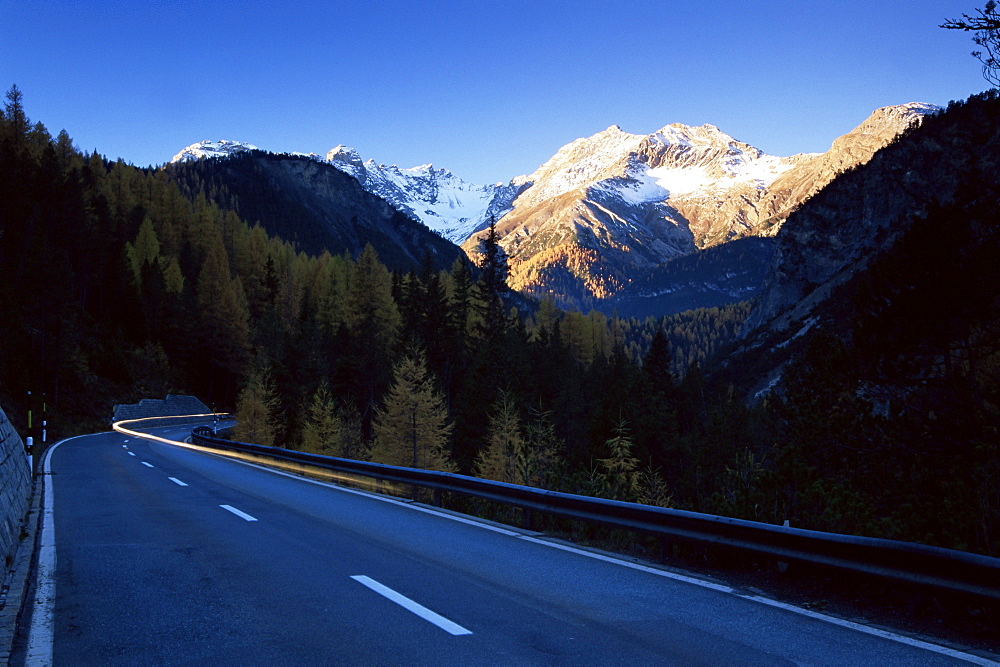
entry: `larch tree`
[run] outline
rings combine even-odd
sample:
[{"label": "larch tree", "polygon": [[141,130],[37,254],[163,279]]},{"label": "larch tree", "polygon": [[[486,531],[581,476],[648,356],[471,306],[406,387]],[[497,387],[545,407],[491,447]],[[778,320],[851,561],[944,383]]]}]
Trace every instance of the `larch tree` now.
[{"label": "larch tree", "polygon": [[149,217],[145,217],[139,228],[135,243],[126,243],[126,254],[137,284],[141,287],[143,267],[147,264],[158,268],[161,260],[160,253],[160,244],[151,219]]},{"label": "larch tree", "polygon": [[525,429],[524,449],[517,459],[520,477],[526,485],[542,488],[551,488],[557,477],[562,462],[561,453],[565,444],[556,434],[551,412],[533,409]]},{"label": "larch tree", "polygon": [[474,468],[477,476],[507,483],[524,484],[518,459],[524,453],[525,443],[521,431],[521,424],[519,412],[510,393],[502,391],[493,406],[493,413],[490,417],[489,437],[487,444],[476,457]]},{"label": "larch tree", "polygon": [[639,460],[632,455],[633,442],[629,434],[624,420],[620,420],[615,427],[613,436],[604,443],[610,456],[598,460],[598,468],[592,476],[596,492],[600,496],[615,500],[634,502],[640,497],[642,489],[641,482],[641,472],[639,468]]},{"label": "larch tree", "polygon": [[[239,277],[231,277],[229,263],[220,235],[216,233],[198,279],[196,291],[200,330],[204,352],[211,361],[211,368],[223,371],[227,381],[242,374],[249,356],[250,346],[249,312],[246,297]],[[215,377],[212,373],[213,385]]]},{"label": "larch tree", "polygon": [[344,426],[338,413],[336,405],[326,380],[323,380],[314,394],[307,411],[307,418],[302,431],[302,450],[313,453],[335,456],[343,456],[343,448],[341,443],[344,433]]},{"label": "larch tree", "polygon": [[392,465],[448,471],[456,470],[449,453],[449,440],[452,428],[443,396],[435,386],[432,376],[428,371],[426,357],[422,351],[414,350],[405,355],[395,367],[393,380],[382,407],[377,409],[373,425],[375,440],[372,455],[373,461]]},{"label": "larch tree", "polygon": [[555,434],[550,412],[532,411],[532,420],[522,428],[520,413],[511,394],[507,392],[501,392],[493,407],[490,423],[488,443],[476,458],[475,471],[478,476],[508,483],[546,488],[554,475],[555,469],[559,462],[560,443]]},{"label": "larch tree", "polygon": [[276,385],[269,369],[254,369],[250,375],[245,386],[238,396],[236,415],[237,424],[234,428],[234,438],[239,441],[274,447],[279,428],[278,416],[279,402]]},{"label": "larch tree", "polygon": [[365,419],[370,420],[379,395],[389,380],[390,367],[387,362],[388,354],[395,346],[401,321],[401,317],[392,293],[392,277],[387,268],[379,262],[376,251],[369,243],[363,250],[351,272],[345,307],[345,323],[352,340],[351,353],[357,369],[355,391]]}]

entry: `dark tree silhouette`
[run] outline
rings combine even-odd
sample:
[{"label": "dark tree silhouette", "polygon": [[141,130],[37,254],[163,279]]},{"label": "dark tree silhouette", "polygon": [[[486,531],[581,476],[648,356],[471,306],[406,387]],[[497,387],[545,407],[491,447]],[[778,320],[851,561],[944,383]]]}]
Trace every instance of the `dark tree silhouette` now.
[{"label": "dark tree silhouette", "polygon": [[940,27],[976,33],[972,40],[983,49],[975,51],[971,54],[982,62],[983,68],[983,77],[994,86],[1000,86],[1000,23],[1000,14],[997,10],[997,3],[993,0],[988,0],[983,9],[976,9],[974,15],[963,14],[961,19],[947,19]]}]

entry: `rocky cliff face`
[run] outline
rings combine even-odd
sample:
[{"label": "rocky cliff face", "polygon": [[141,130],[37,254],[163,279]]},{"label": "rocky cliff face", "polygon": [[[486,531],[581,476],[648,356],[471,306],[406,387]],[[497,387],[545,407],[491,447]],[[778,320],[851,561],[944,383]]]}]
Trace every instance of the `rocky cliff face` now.
[{"label": "rocky cliff face", "polygon": [[[959,113],[945,114],[874,155],[864,166],[841,174],[790,216],[778,235],[776,254],[761,297],[749,319],[745,331],[767,327],[771,330],[783,330],[805,318],[837,288],[862,270],[878,254],[885,251],[907,229],[914,216],[924,216],[929,206],[950,204],[964,187],[994,183],[998,137],[997,130],[986,122],[954,130]],[[849,146],[863,155],[879,142],[876,131],[864,132],[865,124]],[[882,110],[888,123],[895,109]]]},{"label": "rocky cliff face", "polygon": [[[836,140],[828,153],[775,157],[737,140],[713,126],[669,125],[650,135],[632,135],[613,125],[602,133],[570,143],[531,175],[511,182],[524,189],[512,200],[511,209],[497,224],[501,242],[511,259],[511,286],[540,295],[553,295],[562,305],[585,308],[619,293],[635,278],[672,259],[744,237],[774,235],[789,214],[842,171],[868,161],[875,152],[913,122],[937,108],[928,105],[910,104],[880,109],[850,133]],[[471,238],[462,246],[473,255],[481,234]]]},{"label": "rocky cliff face", "polygon": [[[792,213],[775,237],[775,254],[765,277],[763,289],[742,330],[743,345],[726,364],[752,374],[755,385],[750,395],[761,395],[779,381],[783,366],[813,329],[825,329],[844,339],[852,335],[853,317],[872,317],[869,311],[860,311],[854,296],[876,282],[869,268],[896,251],[897,244],[919,221],[925,238],[940,234],[942,248],[950,247],[957,258],[982,251],[971,247],[954,250],[956,240],[976,236],[963,227],[971,217],[996,208],[1000,147],[1000,101],[987,95],[934,116],[875,154],[865,165],[844,172]],[[941,309],[941,299],[981,301],[983,309],[995,308],[996,284],[969,284],[957,288],[969,292],[957,294],[954,287],[934,292],[925,309]],[[932,257],[928,266],[906,268],[921,273],[925,283],[957,271],[954,258],[935,268]],[[868,300],[891,309],[896,294],[873,295]],[[995,232],[979,230],[975,243],[995,237]],[[911,285],[903,278],[899,288],[912,298]],[[869,149],[878,142],[863,135],[853,146],[870,140]],[[885,327],[908,326],[887,322]]]}]

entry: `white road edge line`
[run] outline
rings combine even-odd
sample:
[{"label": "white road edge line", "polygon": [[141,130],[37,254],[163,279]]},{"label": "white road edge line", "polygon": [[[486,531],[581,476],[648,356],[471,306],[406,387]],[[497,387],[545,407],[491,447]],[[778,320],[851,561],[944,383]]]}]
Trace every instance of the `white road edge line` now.
[{"label": "white road edge line", "polygon": [[56,572],[56,553],[53,479],[50,466],[51,457],[54,451],[65,442],[82,437],[90,437],[85,435],[66,439],[56,443],[45,453],[42,466],[44,488],[41,533],[37,558],[36,583],[25,663],[28,665],[49,666],[53,664],[54,622],[54,607],[56,596],[55,576]]},{"label": "white road edge line", "polygon": [[188,486],[188,484],[174,477],[168,477],[169,480],[180,486],[184,487]]},{"label": "white road edge line", "polygon": [[469,630],[463,627],[376,581],[364,575],[355,575],[351,578],[386,598],[454,636],[474,634]]},{"label": "white road edge line", "polygon": [[977,665],[997,665],[995,661],[935,644],[897,634],[893,632],[834,617],[790,604],[756,595],[744,594],[730,587],[654,568],[566,545],[551,542],[528,535],[521,535],[520,539],[619,565],[663,577],[696,585],[736,596],[746,600],[780,609],[856,631],[943,655]]},{"label": "white road edge line", "polygon": [[[259,464],[207,452],[211,455],[218,456],[245,465],[298,480],[327,487],[338,491],[364,496],[469,525],[533,542],[543,546],[571,552],[588,557],[724,593],[750,601],[784,609],[790,612],[854,630],[863,633],[957,659],[972,664],[985,666],[998,665],[996,661],[954,649],[898,634],[893,632],[860,624],[767,598],[741,593],[731,587],[683,575],[572,547],[477,521],[472,518],[461,517],[403,501],[337,485],[329,482],[311,479]],[[165,442],[194,450],[199,448],[174,441]]]},{"label": "white road edge line", "polygon": [[248,521],[257,521],[258,519],[229,505],[218,505],[222,508]]},{"label": "white road edge line", "polygon": [[142,460],[142,465],[143,465],[147,467],[152,468],[154,467],[153,464],[143,461]]}]

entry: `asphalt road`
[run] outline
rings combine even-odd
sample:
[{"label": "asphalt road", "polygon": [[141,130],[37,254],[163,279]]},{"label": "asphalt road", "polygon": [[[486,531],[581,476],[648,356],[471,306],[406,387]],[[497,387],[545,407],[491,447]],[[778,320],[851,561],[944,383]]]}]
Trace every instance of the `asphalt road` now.
[{"label": "asphalt road", "polygon": [[[31,630],[15,657],[30,664],[81,665],[483,664],[964,664],[964,654],[835,622],[815,614],[734,594],[721,586],[694,583],[670,572],[571,547],[530,533],[488,525],[420,505],[321,484],[164,443],[107,433],[66,440],[52,452],[48,479],[53,493],[43,537]],[[183,438],[188,428],[158,429],[157,434]]]}]

